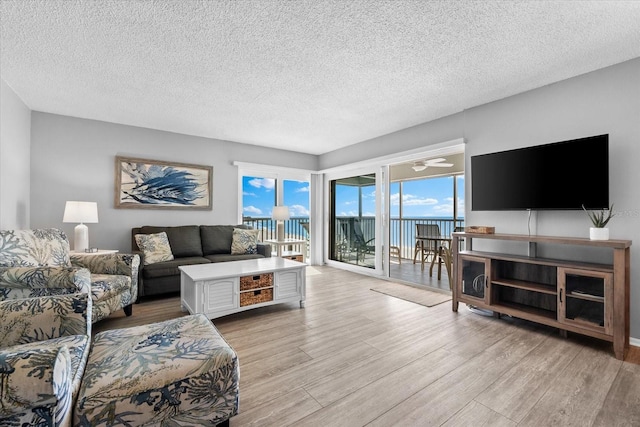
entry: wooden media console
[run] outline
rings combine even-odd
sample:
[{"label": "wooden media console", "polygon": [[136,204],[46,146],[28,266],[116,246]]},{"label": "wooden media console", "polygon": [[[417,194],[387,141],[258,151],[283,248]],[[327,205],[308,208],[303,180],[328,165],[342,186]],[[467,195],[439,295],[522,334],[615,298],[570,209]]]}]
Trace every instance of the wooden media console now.
[{"label": "wooden media console", "polygon": [[[559,328],[563,333],[567,331],[581,334],[612,342],[616,358],[623,360],[629,347],[630,307],[630,240],[614,240],[598,241],[581,238],[455,232],[452,239],[453,261],[453,288],[452,309],[457,312],[459,302],[493,311],[496,316],[503,314]],[[613,251],[613,263],[599,264],[557,259],[540,258],[535,255],[536,244],[592,247]],[[518,241],[528,243],[532,254],[528,256],[506,253],[473,251],[473,239],[486,239],[504,241]],[[464,241],[464,250],[458,249]]]}]

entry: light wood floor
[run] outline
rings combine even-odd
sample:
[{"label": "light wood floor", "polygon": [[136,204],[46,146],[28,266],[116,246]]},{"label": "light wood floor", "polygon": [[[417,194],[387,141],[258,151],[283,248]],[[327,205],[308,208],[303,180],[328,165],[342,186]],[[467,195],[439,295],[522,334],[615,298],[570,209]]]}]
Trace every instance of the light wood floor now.
[{"label": "light wood floor", "polygon": [[[640,365],[614,359],[611,343],[570,334],[566,340],[553,329],[510,318],[497,319],[472,313],[462,305],[458,313],[452,312],[450,301],[430,308],[371,291],[379,279],[326,267],[308,267],[306,308],[300,309],[297,304],[286,304],[253,310],[213,320],[215,325],[238,354],[241,368],[240,393],[240,413],[231,420],[231,426],[467,426],[640,426]],[[181,316],[178,296],[169,298],[144,301],[134,306],[133,316],[128,318],[120,312],[94,325],[94,331],[143,324]],[[640,361],[635,348],[630,358]]]}]

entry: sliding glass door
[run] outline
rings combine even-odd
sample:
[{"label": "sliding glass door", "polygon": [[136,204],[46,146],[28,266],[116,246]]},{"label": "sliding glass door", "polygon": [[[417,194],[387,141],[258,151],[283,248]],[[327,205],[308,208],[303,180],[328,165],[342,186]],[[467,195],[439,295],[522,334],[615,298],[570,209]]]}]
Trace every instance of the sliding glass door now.
[{"label": "sliding glass door", "polygon": [[331,180],[329,183],[330,195],[329,260],[375,269],[377,253],[376,244],[376,231],[378,226],[377,215],[378,205],[376,197],[376,173],[371,173]]}]

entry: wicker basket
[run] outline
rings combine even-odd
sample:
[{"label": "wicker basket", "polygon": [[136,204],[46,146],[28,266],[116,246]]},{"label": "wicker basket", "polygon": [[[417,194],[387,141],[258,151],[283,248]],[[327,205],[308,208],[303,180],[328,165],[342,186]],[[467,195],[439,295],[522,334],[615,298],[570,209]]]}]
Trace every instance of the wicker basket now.
[{"label": "wicker basket", "polygon": [[303,256],[304,255],[293,255],[284,257],[283,258],[295,261],[302,262],[304,261]]},{"label": "wicker basket", "polygon": [[271,287],[273,286],[273,273],[265,273],[258,275],[252,276],[248,276],[240,277],[240,291],[245,291],[253,289],[257,289]]},{"label": "wicker basket", "polygon": [[264,302],[268,302],[273,300],[273,288],[269,288],[267,289],[263,289],[251,291],[243,292],[240,293],[240,307],[245,306],[257,304]]}]

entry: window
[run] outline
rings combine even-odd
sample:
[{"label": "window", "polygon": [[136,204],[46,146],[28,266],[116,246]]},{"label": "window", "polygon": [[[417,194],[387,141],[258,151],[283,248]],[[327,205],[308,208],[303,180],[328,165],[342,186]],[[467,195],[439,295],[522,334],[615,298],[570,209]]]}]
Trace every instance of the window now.
[{"label": "window", "polygon": [[289,238],[302,239],[308,239],[309,209],[309,190],[310,186],[308,180],[292,180],[281,178],[277,176],[257,176],[258,174],[242,175],[242,223],[261,230],[261,240],[276,239],[276,222],[272,218],[273,207],[277,205],[284,205],[289,207],[290,219],[284,222],[285,236]]}]

